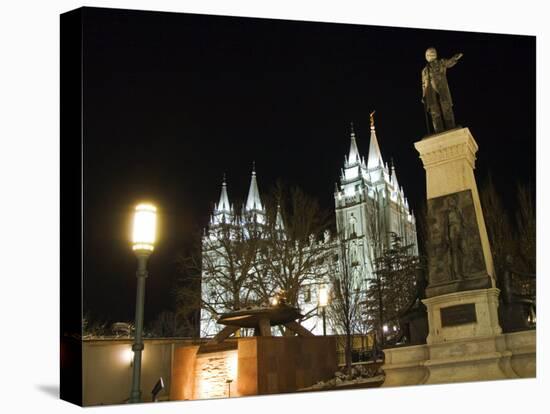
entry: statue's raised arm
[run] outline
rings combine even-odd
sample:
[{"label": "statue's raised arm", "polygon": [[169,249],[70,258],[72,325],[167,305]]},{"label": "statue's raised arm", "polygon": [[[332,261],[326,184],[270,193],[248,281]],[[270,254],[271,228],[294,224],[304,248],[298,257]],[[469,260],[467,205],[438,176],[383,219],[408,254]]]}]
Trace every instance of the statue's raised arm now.
[{"label": "statue's raised arm", "polygon": [[454,112],[452,108],[453,104],[447,80],[446,73],[447,68],[454,66],[463,55],[461,52],[448,59],[438,59],[436,49],[431,47],[426,50],[425,55],[427,63],[422,72],[422,100],[425,106],[425,111],[429,113],[431,117],[435,134],[436,133],[455,128]]},{"label": "statue's raised arm", "polygon": [[447,68],[454,66],[463,55],[463,53],[457,53],[452,57],[448,59],[445,59],[446,64]]}]

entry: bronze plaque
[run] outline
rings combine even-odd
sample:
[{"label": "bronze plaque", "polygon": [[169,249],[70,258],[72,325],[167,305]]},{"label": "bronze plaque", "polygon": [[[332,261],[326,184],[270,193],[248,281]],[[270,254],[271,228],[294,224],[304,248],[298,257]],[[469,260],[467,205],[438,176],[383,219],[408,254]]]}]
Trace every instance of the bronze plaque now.
[{"label": "bronze plaque", "polygon": [[441,319],[441,323],[442,327],[454,326],[464,324],[473,323],[477,322],[475,307],[475,303],[467,303],[469,304],[464,304],[447,307],[440,309]]}]

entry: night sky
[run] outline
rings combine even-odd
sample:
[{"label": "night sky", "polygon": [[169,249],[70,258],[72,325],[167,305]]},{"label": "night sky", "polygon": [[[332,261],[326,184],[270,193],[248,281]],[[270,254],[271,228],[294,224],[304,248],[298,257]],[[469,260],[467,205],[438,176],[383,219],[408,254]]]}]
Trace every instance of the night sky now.
[{"label": "night sky", "polygon": [[94,320],[129,321],[134,319],[136,262],[129,243],[132,206],[143,200],[154,201],[160,212],[159,240],[149,263],[150,276],[147,280],[145,322],[174,307],[172,291],[178,276],[174,258],[199,241],[198,236],[218,198],[224,171],[227,176],[230,201],[237,205],[246,198],[252,165],[255,160],[260,190],[265,195],[278,179],[289,185],[299,185],[328,209],[334,208],[333,191],[349,147],[349,123],[353,120],[361,156],[367,156],[369,140],[369,111],[376,109],[376,130],[384,161],[395,161],[398,179],[415,211],[425,198],[425,173],[413,143],[427,134],[421,99],[420,77],[426,48],[435,45],[441,58],[463,51],[464,56],[448,73],[457,124],[469,127],[479,146],[476,174],[479,185],[490,170],[508,208],[513,208],[515,181],[535,185],[535,37],[241,18],[85,8],[84,21],[84,309]]}]

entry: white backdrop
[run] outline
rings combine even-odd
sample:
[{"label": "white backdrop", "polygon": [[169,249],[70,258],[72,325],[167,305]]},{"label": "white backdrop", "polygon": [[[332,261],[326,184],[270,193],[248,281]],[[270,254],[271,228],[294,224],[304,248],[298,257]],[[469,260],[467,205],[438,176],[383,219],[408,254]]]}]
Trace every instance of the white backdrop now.
[{"label": "white backdrop", "polygon": [[[548,30],[544,2],[532,0],[487,2],[464,0],[444,1],[381,1],[368,4],[364,1],[274,1],[214,0],[172,1],[165,0],[75,1],[7,1],[0,6],[0,247],[2,261],[0,276],[0,375],[3,412],[75,413],[79,408],[58,400],[59,222],[59,14],[83,5],[94,6],[322,21],[537,35],[537,58],[538,212],[549,206],[547,193],[542,190],[548,175],[548,134],[548,122],[541,116],[548,113],[548,82],[540,74],[549,73],[547,44]],[[549,262],[543,251],[548,250],[548,214],[539,214],[538,359],[538,379],[431,386],[233,399],[87,409],[87,412],[178,413],[202,413],[211,411],[279,413],[306,410],[317,413],[351,411],[451,413],[478,412],[547,412],[549,382],[548,365],[548,335],[544,328],[548,295],[543,269],[547,271]],[[501,57],[503,66],[514,55]],[[509,125],[520,133],[522,125]]]}]

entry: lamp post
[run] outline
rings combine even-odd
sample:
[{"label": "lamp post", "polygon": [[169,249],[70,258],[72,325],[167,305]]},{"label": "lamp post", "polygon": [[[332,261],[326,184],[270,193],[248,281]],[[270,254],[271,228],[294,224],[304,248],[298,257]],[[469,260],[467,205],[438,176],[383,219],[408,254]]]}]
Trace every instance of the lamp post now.
[{"label": "lamp post", "polygon": [[328,289],[326,285],[322,285],[319,290],[319,308],[320,306],[322,310],[323,326],[323,335],[326,336],[326,307],[328,303]]},{"label": "lamp post", "polygon": [[228,398],[231,398],[231,383],[234,381],[231,379],[227,379],[226,382],[228,385]]},{"label": "lamp post", "polygon": [[147,260],[154,249],[154,245],[156,234],[156,207],[150,204],[140,204],[135,207],[133,226],[133,250],[137,258],[138,266],[136,275],[137,279],[136,307],[135,320],[135,336],[132,348],[134,353],[132,385],[129,401],[131,403],[137,403],[141,402],[141,391],[140,387],[142,351],[144,347],[142,338],[145,288],[145,280],[148,275],[147,268]]}]

